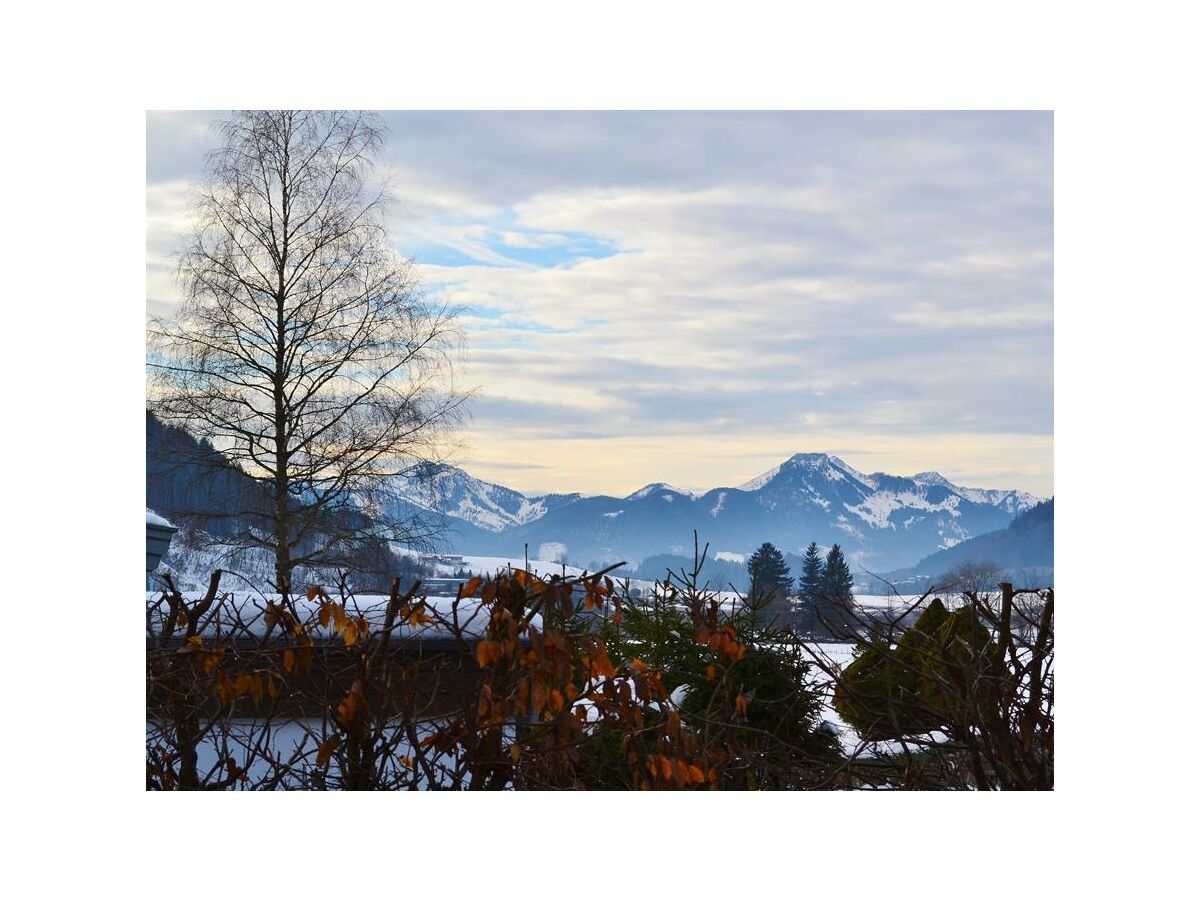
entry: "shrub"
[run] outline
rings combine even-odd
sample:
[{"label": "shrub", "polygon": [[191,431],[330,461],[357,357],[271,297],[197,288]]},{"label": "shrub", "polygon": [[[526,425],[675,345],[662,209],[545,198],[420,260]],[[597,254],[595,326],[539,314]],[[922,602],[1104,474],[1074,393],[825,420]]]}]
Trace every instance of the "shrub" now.
[{"label": "shrub", "polygon": [[834,708],[867,740],[883,740],[926,732],[961,722],[964,716],[964,699],[975,696],[982,681],[976,677],[995,657],[995,646],[989,633],[968,606],[949,613],[940,599],[934,597],[915,623],[893,647],[886,635],[860,645],[854,661],[846,668],[834,692]]}]

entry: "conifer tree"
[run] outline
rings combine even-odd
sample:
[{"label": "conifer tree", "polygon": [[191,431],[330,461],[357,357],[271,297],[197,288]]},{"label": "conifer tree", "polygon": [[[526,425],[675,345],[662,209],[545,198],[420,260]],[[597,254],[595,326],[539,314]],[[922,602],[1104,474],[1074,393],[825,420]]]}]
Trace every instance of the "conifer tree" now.
[{"label": "conifer tree", "polygon": [[798,587],[798,593],[800,604],[798,626],[804,630],[810,630],[816,625],[813,609],[819,601],[823,585],[824,569],[818,546],[815,542],[811,542],[806,549],[802,564]]},{"label": "conifer tree", "polygon": [[835,543],[827,554],[823,570],[823,592],[828,599],[840,603],[845,603],[852,600],[853,577],[839,545]]},{"label": "conifer tree", "polygon": [[825,557],[820,586],[812,604],[812,616],[815,628],[822,630],[837,638],[845,638],[853,620],[852,611],[853,596],[852,591],[853,577],[839,545],[835,543]]},{"label": "conifer tree", "polygon": [[785,608],[787,599],[793,592],[793,580],[782,553],[769,542],[760,546],[750,557],[747,564],[750,577],[750,602],[756,606],[765,607],[771,606],[773,611]]}]

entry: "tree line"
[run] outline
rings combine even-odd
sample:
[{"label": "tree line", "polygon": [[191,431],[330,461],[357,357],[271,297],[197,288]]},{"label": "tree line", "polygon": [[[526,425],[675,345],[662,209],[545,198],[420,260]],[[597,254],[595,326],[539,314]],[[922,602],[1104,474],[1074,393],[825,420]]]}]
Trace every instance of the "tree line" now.
[{"label": "tree line", "polygon": [[793,624],[799,630],[811,633],[829,633],[834,626],[844,623],[853,602],[853,576],[840,546],[835,543],[822,558],[818,545],[814,541],[809,544],[802,559],[799,577],[794,579],[781,551],[769,542],[765,542],[748,558],[747,567],[750,579],[749,598],[752,605]]}]

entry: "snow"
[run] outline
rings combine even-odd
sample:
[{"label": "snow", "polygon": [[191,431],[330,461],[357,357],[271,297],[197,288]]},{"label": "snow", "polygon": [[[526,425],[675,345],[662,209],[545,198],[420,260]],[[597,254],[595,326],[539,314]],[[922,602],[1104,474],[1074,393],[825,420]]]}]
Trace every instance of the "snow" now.
[{"label": "snow", "polygon": [[[866,609],[878,610],[885,609],[898,613],[913,606],[920,600],[923,595],[910,594],[895,594],[881,595],[855,594],[854,599],[857,606]],[[930,594],[930,601],[935,595],[947,609],[953,610],[967,603],[961,595],[951,592]],[[928,604],[928,600],[921,605],[923,609]]]},{"label": "snow", "polygon": [[1014,515],[1027,510],[1040,502],[1039,498],[1023,491],[1011,491],[956,487],[955,490],[966,499],[976,503],[996,506]]},{"label": "snow", "polygon": [[[844,753],[853,758],[893,755],[916,749],[931,742],[940,743],[948,739],[942,731],[910,736],[903,740],[869,741],[862,739],[855,729],[843,720],[832,705],[832,680],[817,664],[812,668],[814,684],[822,690],[821,730],[837,737]],[[846,643],[818,643],[809,645],[812,649],[805,654],[811,659],[819,659],[825,665],[842,670],[853,661],[854,644]]]},{"label": "snow", "polygon": [[[524,569],[526,565],[525,558],[482,556],[463,556],[463,567],[473,574],[484,575],[493,575],[503,571]],[[528,565],[531,572],[542,577],[557,575],[569,577],[577,577],[583,573],[583,569],[569,565],[565,566],[553,559],[543,558],[551,554],[538,553],[541,558],[529,560]],[[548,545],[542,545],[541,550],[545,550]],[[565,552],[565,545],[556,545],[562,547]],[[445,573],[452,575],[453,571]]]},{"label": "snow", "polygon": [[[594,684],[594,692],[600,695],[606,683],[610,682],[618,687],[623,684],[627,685],[632,702],[638,702],[638,693],[635,679],[619,675],[610,679],[606,678],[596,678]],[[602,716],[594,701],[585,697],[575,701],[572,705],[572,710],[582,708],[585,712],[585,723],[592,724],[600,721]],[[648,708],[656,710],[662,709],[657,701],[650,700],[646,704]]]},{"label": "snow", "polygon": [[565,561],[568,549],[566,545],[560,542],[551,541],[540,544],[537,555],[539,559],[557,561]]},{"label": "snow", "polygon": [[718,500],[715,506],[709,510],[710,515],[714,517],[718,516],[723,509],[727,493],[728,492],[722,491],[718,494]]},{"label": "snow", "polygon": [[[407,479],[400,479],[397,486],[399,494],[423,509],[433,510],[468,521],[487,530],[498,532],[535,521],[546,514],[547,506],[542,498],[536,497],[531,498],[509,488],[475,478],[460,468],[446,466],[434,475],[432,482],[413,482]],[[451,503],[453,496],[458,496],[457,502]]]},{"label": "snow", "polygon": [[146,523],[164,527],[175,527],[170,521],[148,508],[146,508]]},{"label": "snow", "polygon": [[497,532],[502,531],[509,523],[508,516],[482,507],[473,502],[471,498],[464,498],[452,512],[455,516],[492,531]]},{"label": "snow", "polygon": [[797,453],[779,466],[774,467],[740,486],[744,491],[756,491],[770,482],[785,469],[812,472],[831,482],[839,482],[849,479],[872,489],[877,485],[875,479],[857,470],[838,457],[822,453]]},{"label": "snow", "polygon": [[[234,591],[220,596],[206,615],[199,630],[200,637],[213,640],[246,636],[261,638],[266,635],[265,612],[267,602],[280,603],[280,595]],[[427,608],[452,621],[457,611],[457,620],[464,635],[471,637],[483,637],[489,619],[480,600],[474,599],[457,600],[453,595],[434,595],[426,598]],[[375,631],[383,626],[390,597],[384,595],[356,595],[347,600],[347,611],[355,615],[362,615]],[[452,637],[450,631],[435,623],[414,626],[403,623],[392,630],[395,638],[423,639]],[[321,601],[300,596],[292,599],[301,619],[315,618]],[[329,640],[337,635],[332,629],[315,626],[314,637]],[[152,616],[152,628],[156,634],[161,623],[155,620],[166,613],[166,603],[159,603],[157,616]],[[181,594],[191,604],[204,597],[203,591],[186,591]],[[147,605],[157,602],[161,595],[157,592],[146,592]],[[533,624],[541,628],[540,616],[534,615]]]},{"label": "snow", "polygon": [[534,501],[525,498],[514,515],[517,525],[524,525],[541,518],[547,511],[543,500],[539,498]]},{"label": "snow", "polygon": [[678,489],[662,482],[658,482],[649,484],[627,496],[625,500],[635,500],[642,499],[654,493],[663,492],[663,499],[669,502],[673,500],[672,494],[687,497],[694,499],[703,495],[698,492]]},{"label": "snow", "polygon": [[773,467],[765,472],[741,485],[739,489],[747,492],[756,491],[771,481],[781,470],[782,464]]},{"label": "snow", "polygon": [[604,513],[603,516],[606,518],[617,518],[623,514],[624,509],[613,512]]},{"label": "snow", "polygon": [[912,480],[921,483],[926,484],[939,485],[953,490],[957,487],[942,475],[935,471],[926,471],[912,476]]},{"label": "snow", "polygon": [[667,488],[666,484],[661,483],[651,483],[629,495],[624,499],[633,500],[643,499],[656,491]]},{"label": "snow", "polygon": [[[230,756],[238,766],[247,770],[247,788],[256,788],[256,783],[273,775],[278,768],[271,762],[285,764],[289,772],[276,788],[280,790],[294,789],[312,785],[294,773],[313,768],[320,743],[336,733],[334,722],[314,718],[294,720],[273,719],[268,723],[247,717],[216,721],[197,746],[197,768],[203,777]],[[399,776],[403,758],[415,755],[410,742],[396,731],[397,725],[385,728],[384,740],[393,748],[385,764],[389,775]],[[446,723],[436,720],[415,723],[414,728],[418,740],[439,730]],[[153,722],[146,722],[147,746],[161,744],[163,740],[162,727]],[[442,769],[445,763],[437,767],[438,780],[448,786],[452,781]],[[328,767],[331,780],[339,777],[336,755]],[[424,789],[431,787],[423,779],[419,785]],[[512,740],[506,728],[506,738]]]},{"label": "snow", "polygon": [[858,538],[862,538],[862,533],[850,523],[848,519],[843,515],[839,514],[833,526],[849,534]]},{"label": "snow", "polygon": [[950,481],[939,473],[934,471],[926,471],[912,476],[912,480],[922,484],[943,486],[960,497],[973,503],[998,507],[1013,515],[1031,508],[1041,499],[1027,492],[1018,490],[984,489],[959,486]]},{"label": "snow", "polygon": [[718,551],[715,555],[714,559],[721,561],[727,561],[740,564],[745,563],[746,559],[745,554],[737,553],[729,551]]},{"label": "snow", "polygon": [[882,595],[855,594],[854,599],[856,604],[861,607],[874,609],[879,608],[901,610],[911,605],[918,600],[920,595],[900,595],[894,594]]},{"label": "snow", "polygon": [[848,464],[840,458],[835,456],[828,456],[831,466],[853,479],[874,488],[876,481],[870,476],[861,472]]},{"label": "snow", "polygon": [[950,494],[942,503],[930,503],[924,496],[911,491],[894,492],[890,491],[880,491],[865,497],[858,505],[842,504],[846,509],[858,516],[874,528],[895,528],[894,524],[889,520],[890,513],[900,509],[914,509],[930,512],[948,512],[953,518],[962,515],[957,508],[961,499],[957,494]]}]

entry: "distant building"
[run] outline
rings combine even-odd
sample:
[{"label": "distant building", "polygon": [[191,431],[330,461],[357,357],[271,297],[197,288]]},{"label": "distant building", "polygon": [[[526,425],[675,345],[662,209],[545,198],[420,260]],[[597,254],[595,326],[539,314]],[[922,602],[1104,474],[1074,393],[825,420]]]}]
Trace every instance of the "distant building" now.
[{"label": "distant building", "polygon": [[146,508],[146,554],[147,576],[155,571],[169,547],[172,535],[178,530],[170,521]]}]

